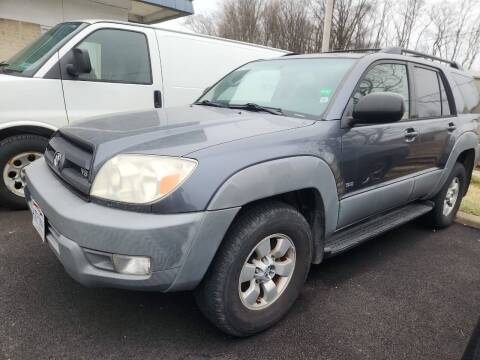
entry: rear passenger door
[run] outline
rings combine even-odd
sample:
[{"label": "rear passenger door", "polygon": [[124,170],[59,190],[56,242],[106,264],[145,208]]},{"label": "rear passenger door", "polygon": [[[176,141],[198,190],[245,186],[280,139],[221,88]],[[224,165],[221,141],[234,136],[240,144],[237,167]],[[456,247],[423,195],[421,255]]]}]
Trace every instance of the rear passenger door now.
[{"label": "rear passenger door", "polygon": [[[418,138],[412,142],[411,147],[412,157],[413,161],[411,165],[415,168],[415,172],[423,174],[436,170],[442,167],[445,160],[443,157],[446,151],[451,135],[456,130],[456,117],[453,113],[451,105],[451,90],[447,88],[447,84],[441,71],[435,68],[412,63],[410,67],[411,76],[414,80],[414,93],[413,120],[410,125],[418,134]],[[416,194],[417,198],[421,194]]]},{"label": "rear passenger door", "polygon": [[162,84],[160,64],[156,39],[154,30],[149,28],[134,27],[118,24],[102,24],[96,24],[89,27],[90,32],[72,47],[88,51],[92,67],[92,71],[88,74],[81,74],[77,77],[72,77],[66,70],[69,60],[70,51],[63,56],[60,63],[66,110],[70,122],[79,120],[94,116],[118,112],[151,110],[161,106],[161,96]]}]

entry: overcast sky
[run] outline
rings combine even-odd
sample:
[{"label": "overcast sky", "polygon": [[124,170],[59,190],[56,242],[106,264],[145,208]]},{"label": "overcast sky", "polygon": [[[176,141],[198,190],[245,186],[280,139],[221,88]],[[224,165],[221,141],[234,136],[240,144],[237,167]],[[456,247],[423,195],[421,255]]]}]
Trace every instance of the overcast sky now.
[{"label": "overcast sky", "polygon": [[[217,9],[219,0],[194,0],[193,2],[195,14],[208,14]],[[181,19],[172,20],[158,24],[157,26],[175,30],[190,31],[189,29],[182,25],[184,18],[179,18]]]},{"label": "overcast sky", "polygon": [[[195,14],[209,14],[218,9],[219,5],[223,0],[194,0],[193,2]],[[177,19],[157,24],[158,27],[163,27],[169,29],[183,31],[188,32],[192,32],[189,28],[183,25],[185,18]],[[426,4],[433,4],[448,1],[446,2],[454,3],[458,0],[426,0]],[[475,72],[480,72],[480,59],[477,60],[471,69],[477,71]]]}]

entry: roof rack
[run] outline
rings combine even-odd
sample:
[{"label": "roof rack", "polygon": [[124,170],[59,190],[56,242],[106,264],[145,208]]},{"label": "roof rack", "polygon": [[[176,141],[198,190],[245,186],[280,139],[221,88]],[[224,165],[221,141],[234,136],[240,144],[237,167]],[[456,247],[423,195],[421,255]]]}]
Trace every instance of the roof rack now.
[{"label": "roof rack", "polygon": [[323,53],[343,53],[347,52],[354,53],[376,52],[379,52],[383,49],[371,48],[361,48],[359,49],[351,49],[337,50],[333,50],[325,52]]},{"label": "roof rack", "polygon": [[415,51],[401,48],[399,47],[388,47],[390,48],[378,49],[353,49],[339,50],[329,51],[326,53],[331,53],[354,52],[378,52],[391,54],[402,55],[411,55],[413,56],[440,62],[445,63],[452,67],[452,68],[461,69],[460,65],[457,62],[444,59],[434,56]]},{"label": "roof rack", "polygon": [[389,47],[391,48],[386,48],[381,50],[381,52],[386,53],[401,55],[407,54],[408,55],[412,55],[415,57],[419,57],[427,59],[445,63],[456,69],[461,69],[460,65],[457,62],[444,59],[438,57],[423,53],[398,47]]}]

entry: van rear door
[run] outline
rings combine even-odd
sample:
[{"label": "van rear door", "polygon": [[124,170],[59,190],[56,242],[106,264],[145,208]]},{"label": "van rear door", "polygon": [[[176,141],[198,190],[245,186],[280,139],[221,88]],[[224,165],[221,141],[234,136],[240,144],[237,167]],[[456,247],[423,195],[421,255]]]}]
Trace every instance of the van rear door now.
[{"label": "van rear door", "polygon": [[[82,33],[83,37],[79,39],[68,49],[62,49],[60,67],[66,108],[69,122],[105,114],[120,112],[150,110],[162,106],[162,87],[161,68],[157,43],[154,30],[149,28],[109,23],[110,24],[99,23],[90,26]],[[74,48],[78,48],[88,53],[92,69],[89,73],[85,73],[74,76],[68,70],[68,66],[72,61]]]}]

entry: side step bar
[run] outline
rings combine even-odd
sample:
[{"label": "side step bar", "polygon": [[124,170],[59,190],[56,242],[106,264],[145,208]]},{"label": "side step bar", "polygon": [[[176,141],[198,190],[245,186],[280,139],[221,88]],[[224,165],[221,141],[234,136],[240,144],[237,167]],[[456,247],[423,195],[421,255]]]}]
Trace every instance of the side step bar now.
[{"label": "side step bar", "polygon": [[324,252],[324,257],[331,257],[343,252],[359,244],[375,237],[387,231],[404,224],[418,217],[427,213],[433,209],[434,205],[432,202],[426,201],[409,204],[403,207],[372,218],[360,223],[349,227],[334,234],[331,238],[327,240]]}]

